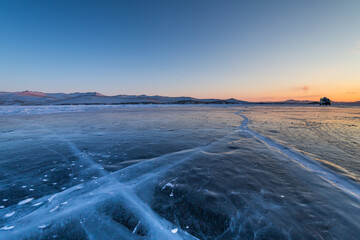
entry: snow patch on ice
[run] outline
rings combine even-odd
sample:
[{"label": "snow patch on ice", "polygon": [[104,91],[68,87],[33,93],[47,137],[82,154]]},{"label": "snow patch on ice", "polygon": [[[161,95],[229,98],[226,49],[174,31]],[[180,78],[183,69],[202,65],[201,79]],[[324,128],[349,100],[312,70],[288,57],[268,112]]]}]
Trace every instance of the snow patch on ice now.
[{"label": "snow patch on ice", "polygon": [[59,208],[59,205],[57,205],[57,206],[50,210],[49,212],[51,213],[55,211]]},{"label": "snow patch on ice", "polygon": [[48,202],[52,202],[55,198],[57,195],[58,194],[56,194],[52,195],[49,199],[48,197]]},{"label": "snow patch on ice", "polygon": [[15,213],[15,211],[5,214],[5,218],[8,218],[14,215]]},{"label": "snow patch on ice", "polygon": [[35,206],[33,207],[41,205],[43,202],[39,202],[34,204],[31,206]]},{"label": "snow patch on ice", "polygon": [[23,200],[18,203],[18,205],[23,205],[32,201],[34,198],[29,198],[24,200]]},{"label": "snow patch on ice", "polygon": [[47,227],[47,225],[43,224],[44,225],[39,225],[38,227],[39,229],[43,229]]},{"label": "snow patch on ice", "polygon": [[15,226],[5,226],[0,229],[1,230],[5,231],[13,229]]}]

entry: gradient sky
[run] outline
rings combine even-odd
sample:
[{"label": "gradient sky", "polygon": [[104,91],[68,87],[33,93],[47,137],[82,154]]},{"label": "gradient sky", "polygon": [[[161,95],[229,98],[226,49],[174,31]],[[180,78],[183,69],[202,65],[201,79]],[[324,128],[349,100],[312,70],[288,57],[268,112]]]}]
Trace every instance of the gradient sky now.
[{"label": "gradient sky", "polygon": [[305,0],[297,1],[236,1],[184,0],[142,1],[138,0],[120,1],[70,1],[0,0],[0,91],[14,91],[33,90],[47,92],[78,92],[95,91],[108,95],[125,94],[137,94],[177,96],[189,96],[203,98],[234,98],[253,101],[258,100],[309,99],[316,100],[325,95],[336,101],[360,101],[360,1]]}]

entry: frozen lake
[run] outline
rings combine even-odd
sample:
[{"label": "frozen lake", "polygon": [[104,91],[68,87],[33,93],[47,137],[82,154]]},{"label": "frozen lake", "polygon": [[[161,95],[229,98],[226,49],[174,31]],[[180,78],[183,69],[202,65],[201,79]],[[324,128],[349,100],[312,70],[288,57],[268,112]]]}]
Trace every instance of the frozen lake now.
[{"label": "frozen lake", "polygon": [[360,107],[276,106],[173,106],[157,105],[153,106],[78,106],[0,107],[0,239],[100,239],[340,239],[359,239],[360,233]]}]

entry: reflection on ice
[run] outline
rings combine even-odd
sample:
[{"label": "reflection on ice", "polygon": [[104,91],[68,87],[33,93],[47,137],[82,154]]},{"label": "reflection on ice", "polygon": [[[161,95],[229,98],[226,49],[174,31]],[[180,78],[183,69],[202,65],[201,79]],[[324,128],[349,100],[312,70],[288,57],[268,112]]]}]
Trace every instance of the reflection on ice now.
[{"label": "reflection on ice", "polygon": [[[344,189],[354,192],[359,191],[358,185],[313,162],[309,156],[302,155],[248,128],[247,112],[241,113],[245,120],[235,114],[240,110],[235,108],[176,107],[148,108],[126,108],[96,111],[42,115],[10,115],[3,118],[1,128],[0,171],[9,173],[0,178],[0,235],[4,239],[312,239],[335,239],[342,238],[355,239],[360,233],[360,207],[358,199],[343,193]],[[16,120],[18,126],[11,125]],[[342,188],[334,187],[332,182]]]}]

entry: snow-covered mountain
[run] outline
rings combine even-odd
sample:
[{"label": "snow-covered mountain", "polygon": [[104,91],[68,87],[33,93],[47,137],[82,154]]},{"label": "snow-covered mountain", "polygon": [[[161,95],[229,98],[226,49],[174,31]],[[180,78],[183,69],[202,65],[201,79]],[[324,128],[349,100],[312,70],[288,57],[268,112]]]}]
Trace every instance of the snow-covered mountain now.
[{"label": "snow-covered mountain", "polygon": [[0,92],[0,105],[60,105],[95,104],[233,104],[248,103],[245,101],[230,99],[225,100],[217,99],[198,99],[190,97],[174,97],[158,96],[136,95],[128,95],[106,96],[96,92],[77,93],[72,93],[68,94],[64,93],[45,93],[33,91],[24,91],[22,92]]},{"label": "snow-covered mountain", "polygon": [[33,91],[25,91],[21,92],[0,92],[0,105],[41,105],[54,104],[55,102],[71,98],[74,98],[82,96],[104,96],[98,93],[73,93],[69,94],[61,93],[45,93]]}]

